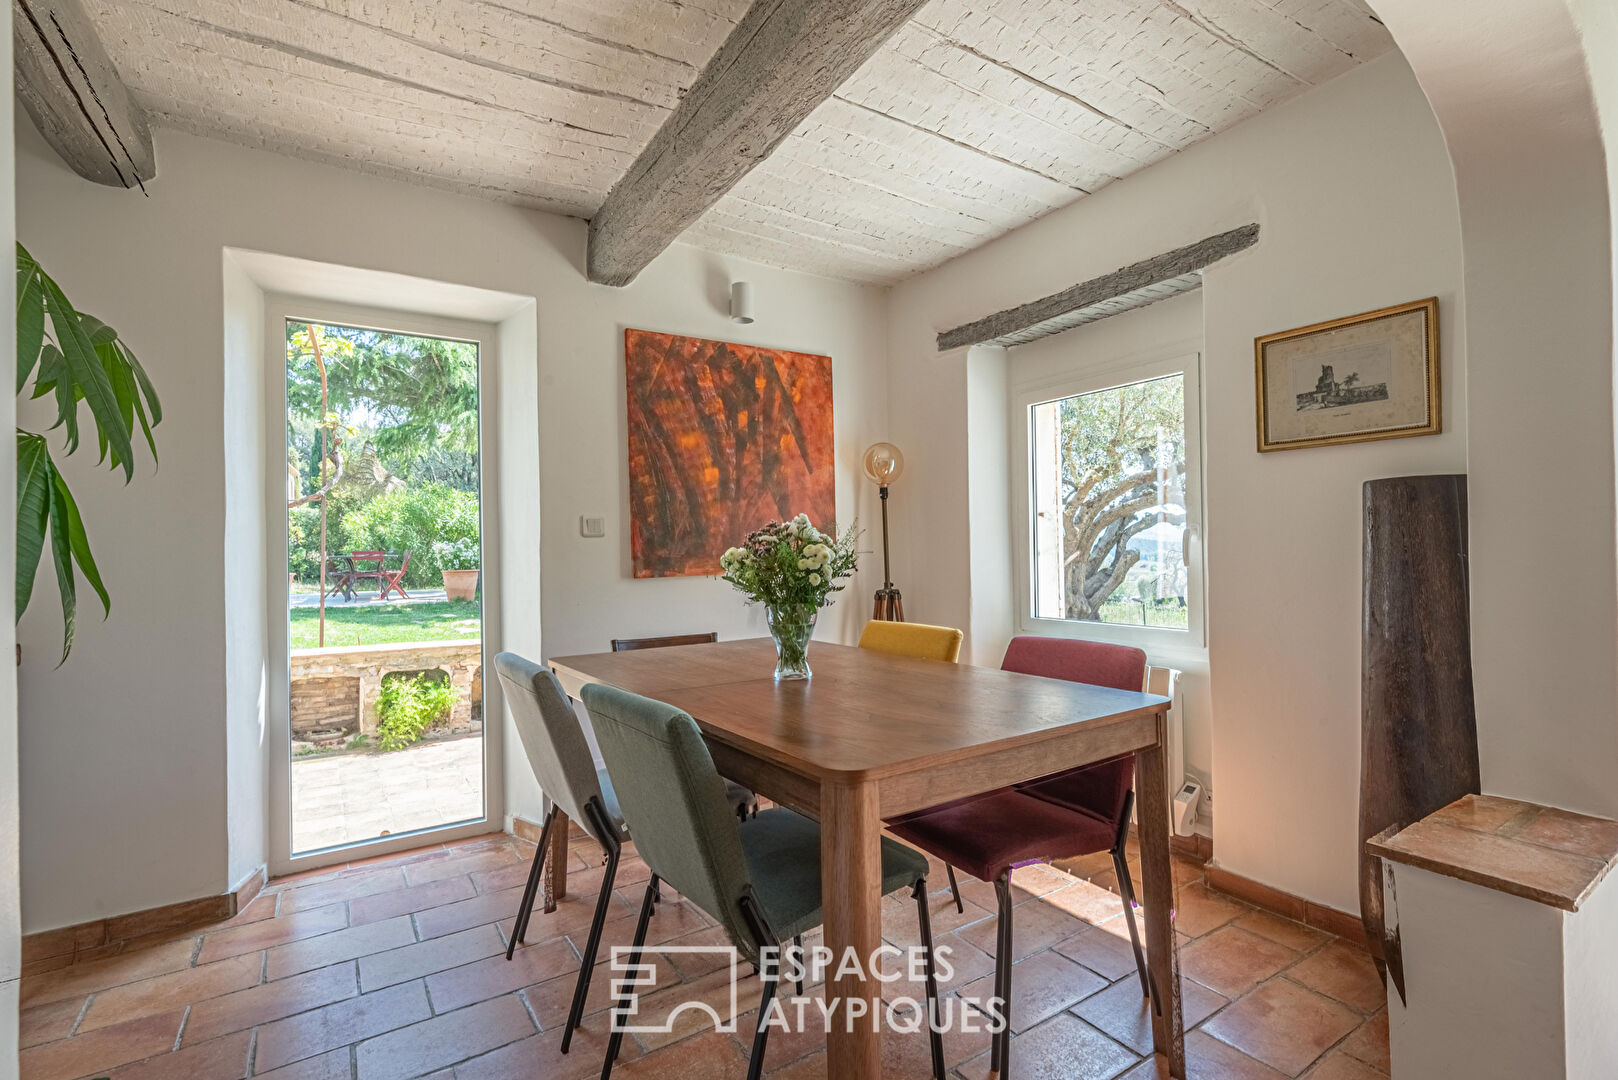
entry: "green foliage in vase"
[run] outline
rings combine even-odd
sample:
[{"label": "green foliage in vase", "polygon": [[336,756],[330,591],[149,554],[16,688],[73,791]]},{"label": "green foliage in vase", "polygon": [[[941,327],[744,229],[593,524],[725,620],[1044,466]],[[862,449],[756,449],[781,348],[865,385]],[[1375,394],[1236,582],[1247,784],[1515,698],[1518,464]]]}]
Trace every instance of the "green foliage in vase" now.
[{"label": "green foliage in vase", "polygon": [[857,568],[857,528],[851,527],[841,534],[820,532],[802,513],[788,522],[773,522],[749,534],[742,546],[729,549],[721,557],[721,577],[754,602],[780,609],[791,607],[814,613],[827,605]]},{"label": "green foliage in vase", "polygon": [[[72,455],[80,444],[79,402],[88,404],[96,434],[100,462],[123,472],[126,484],[133,476],[137,434],[143,436],[155,464],[157,455],[152,429],[162,421],[161,403],[146,373],[118,332],[94,316],[76,311],[57,284],[21,244],[17,244],[17,393],[21,394],[32,377],[34,399],[51,396],[57,416],[50,429],[63,431],[63,455]],[[17,428],[15,616],[19,621],[29,604],[47,536],[62,606],[64,663],[71,650],[75,631],[77,578],[81,574],[102,602],[104,617],[110,613],[110,595],[102,582],[75,499],[51,455],[46,435]]]},{"label": "green foliage in vase", "polygon": [[454,704],[454,690],[446,679],[435,679],[424,673],[411,677],[395,677],[384,680],[378,699],[378,746],[383,752],[403,749],[419,741],[428,730],[449,720]]}]

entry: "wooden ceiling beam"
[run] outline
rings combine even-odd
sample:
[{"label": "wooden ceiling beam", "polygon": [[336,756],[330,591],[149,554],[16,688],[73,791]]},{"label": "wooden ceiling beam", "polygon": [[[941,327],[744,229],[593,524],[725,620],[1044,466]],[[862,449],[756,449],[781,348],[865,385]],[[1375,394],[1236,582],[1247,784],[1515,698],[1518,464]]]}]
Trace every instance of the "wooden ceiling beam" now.
[{"label": "wooden ceiling beam", "polygon": [[77,174],[97,183],[128,188],[139,186],[156,175],[154,148],[146,116],[125,86],[79,0],[12,0],[13,13],[15,92],[42,136]]},{"label": "wooden ceiling beam", "polygon": [[624,286],[770,153],[820,104],[832,95],[926,0],[756,0],[627,172],[614,185],[590,222],[587,267],[591,282]]},{"label": "wooden ceiling beam", "polygon": [[940,352],[979,344],[1002,345],[1021,344],[1198,287],[1202,268],[1252,246],[1258,242],[1260,227],[1255,223],[1236,228],[1081,283],[1034,301],[1008,309],[938,334],[937,347]]}]

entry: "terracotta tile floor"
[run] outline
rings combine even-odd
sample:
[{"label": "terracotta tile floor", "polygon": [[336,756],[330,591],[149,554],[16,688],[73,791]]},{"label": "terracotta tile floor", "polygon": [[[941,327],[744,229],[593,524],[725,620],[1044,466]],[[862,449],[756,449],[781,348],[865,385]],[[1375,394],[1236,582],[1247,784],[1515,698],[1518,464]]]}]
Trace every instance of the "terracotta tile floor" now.
[{"label": "terracotta tile floor", "polygon": [[[527,944],[509,964],[502,955],[533,846],[502,834],[278,880],[236,918],[126,954],[27,978],[21,986],[21,1075],[26,1080],[273,1077],[277,1080],[565,1080],[599,1074],[610,976],[598,970],[583,1026],[566,1058],[557,1048],[599,876],[600,853],[581,840],[571,850],[570,896],[553,915],[534,914]],[[1387,1025],[1381,990],[1368,957],[1344,942],[1208,891],[1197,865],[1175,861],[1190,1076],[1195,1080],[1373,1080],[1388,1074]],[[1019,1077],[1155,1080],[1148,1025],[1107,857],[1018,870],[1013,1070]],[[746,1042],[705,1028],[695,1010],[686,1010],[670,1033],[628,1037],[615,1076],[689,1080],[742,1077]],[[953,949],[946,995],[987,993],[994,941],[989,888],[966,880],[967,911],[957,915],[937,867],[930,902],[939,943]],[[693,998],[729,1010],[728,973],[709,957],[668,954],[658,966],[658,985],[643,992],[641,1012],[652,1017]],[[823,1034],[811,1030],[773,1033],[767,1059],[770,1076],[798,1080],[826,1076]],[[679,945],[720,943],[713,923],[671,892],[652,921],[651,941]],[[628,942],[647,868],[632,856],[623,864],[606,934],[606,945]],[[988,1035],[956,1030],[943,1039],[953,1080],[988,1076]],[[885,1037],[886,1077],[925,1077],[930,1069],[925,1034]],[[895,896],[884,903],[884,935],[901,947],[916,939],[914,904]],[[748,978],[739,994],[740,1029],[749,1040],[758,982]],[[920,992],[902,978],[889,985],[889,999]]]}]

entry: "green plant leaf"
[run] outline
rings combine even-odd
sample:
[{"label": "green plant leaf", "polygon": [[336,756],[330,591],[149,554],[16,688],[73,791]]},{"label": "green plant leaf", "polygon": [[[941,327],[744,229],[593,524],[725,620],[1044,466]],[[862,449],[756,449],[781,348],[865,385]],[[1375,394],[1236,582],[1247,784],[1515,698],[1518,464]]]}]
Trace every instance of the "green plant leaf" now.
[{"label": "green plant leaf", "polygon": [[68,370],[90,407],[100,438],[106,445],[103,461],[110,451],[114,466],[123,468],[127,483],[133,476],[133,459],[130,428],[123,424],[117,398],[87,333],[77,314],[57,285],[46,276],[42,276],[46,302]]},{"label": "green plant leaf", "polygon": [[103,619],[110,614],[110,597],[105,587],[90,549],[87,535],[76,502],[60,470],[53,470],[55,487],[63,508],[67,540],[75,562],[100,599],[104,610]]},{"label": "green plant leaf", "polygon": [[66,377],[65,361],[55,343],[45,342],[40,355],[38,376],[35,381],[32,398],[36,399],[54,391],[57,383]]},{"label": "green plant leaf", "polygon": [[93,345],[98,347],[115,342],[118,338],[118,332],[95,316],[80,312],[79,316],[81,324],[85,329]]},{"label": "green plant leaf", "polygon": [[96,345],[96,351],[113,391],[125,429],[133,434],[135,423],[135,400],[137,393],[135,382],[129,369],[115,343]]},{"label": "green plant leaf", "polygon": [[151,424],[154,426],[162,422],[162,407],[155,388],[134,353],[121,343],[121,348],[135,374],[138,383],[151,414]]},{"label": "green plant leaf", "polygon": [[58,482],[59,478],[53,467],[50,488],[49,515],[51,550],[61,601],[63,621],[63,648],[58,667],[65,662],[71,650],[76,624],[76,585],[73,567],[73,551],[69,538],[71,531],[68,506],[65,498],[66,486]]},{"label": "green plant leaf", "polygon": [[154,414],[158,414],[160,410],[137,360],[122,342],[115,342],[112,347],[117,351],[126,378],[133,380],[131,398],[135,413],[153,459],[154,465],[158,463],[158,453],[151,427],[160,422],[160,414],[148,419],[148,401]]},{"label": "green plant leaf", "polygon": [[28,606],[43,547],[50,506],[52,479],[55,470],[49,456],[48,445],[43,436],[18,430],[17,435],[17,497],[15,610],[18,621]]},{"label": "green plant leaf", "polygon": [[16,392],[21,393],[39,358],[44,338],[45,305],[39,265],[19,243],[17,249],[17,285],[16,289],[18,345],[16,371]]}]

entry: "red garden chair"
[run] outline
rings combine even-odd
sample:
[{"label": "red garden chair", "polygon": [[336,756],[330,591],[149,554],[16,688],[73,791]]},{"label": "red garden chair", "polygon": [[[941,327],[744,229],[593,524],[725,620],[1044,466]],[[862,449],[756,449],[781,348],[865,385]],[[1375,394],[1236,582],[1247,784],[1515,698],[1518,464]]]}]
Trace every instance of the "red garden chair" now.
[{"label": "red garden chair", "polygon": [[396,591],[402,599],[411,599],[400,583],[408,568],[411,556],[411,549],[405,549],[402,555],[401,563],[397,570],[387,570],[383,562],[379,562],[378,566],[377,575],[381,585],[379,599],[386,600],[390,591]]}]

